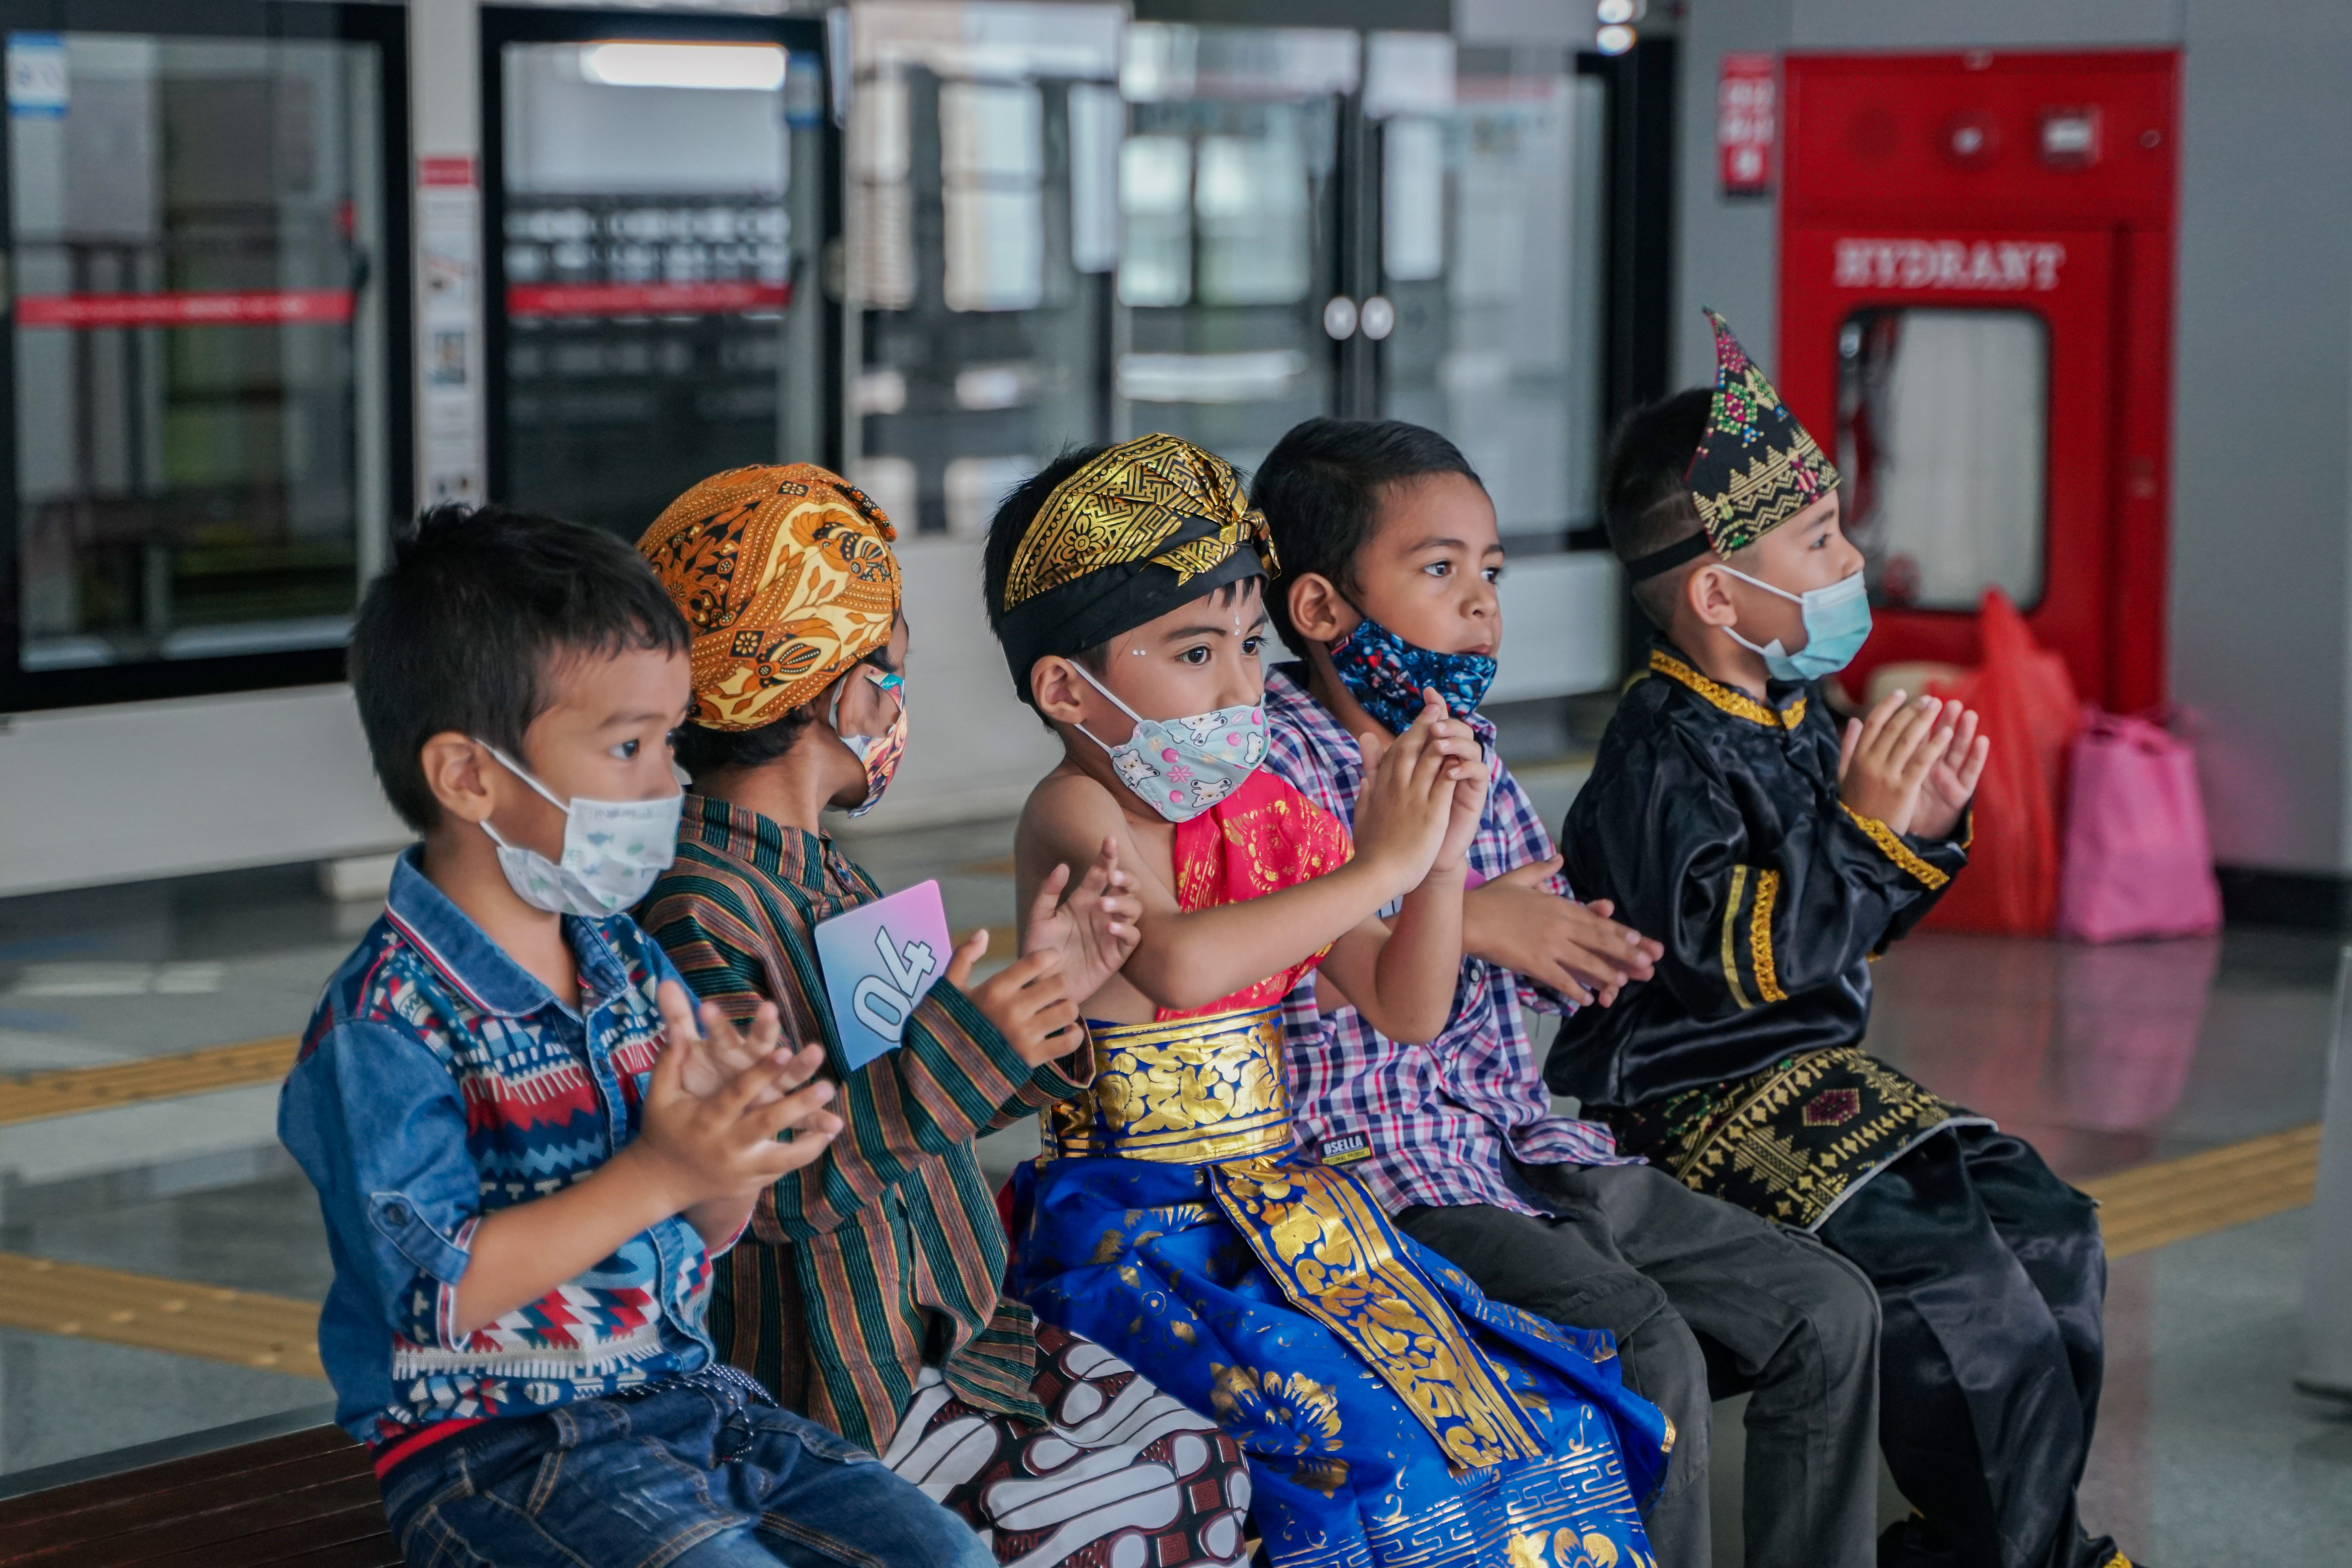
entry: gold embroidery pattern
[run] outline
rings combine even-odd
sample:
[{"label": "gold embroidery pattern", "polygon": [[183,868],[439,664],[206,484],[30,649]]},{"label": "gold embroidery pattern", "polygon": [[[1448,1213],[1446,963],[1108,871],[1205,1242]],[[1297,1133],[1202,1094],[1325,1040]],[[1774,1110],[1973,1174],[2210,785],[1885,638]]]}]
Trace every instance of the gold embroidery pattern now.
[{"label": "gold embroidery pattern", "polygon": [[1712,680],[1661,649],[1651,650],[1650,668],[1677,681],[1724,712],[1770,728],[1793,731],[1803,721],[1808,700],[1801,696],[1786,709],[1777,710],[1738,690]]},{"label": "gold embroidery pattern", "polygon": [[1849,805],[1841,803],[1841,809],[1877,847],[1885,856],[1929,889],[1939,889],[1950,882],[1949,875],[1932,866],[1912,851],[1884,821],[1861,815]]},{"label": "gold embroidery pattern", "polygon": [[[1990,1122],[1942,1099],[1855,1047],[1803,1053],[1748,1078],[1611,1116],[1629,1152],[1646,1153],[1691,1188],[1736,1203],[1768,1218],[1813,1230],[1851,1190],[1944,1126]],[[1852,1097],[1853,1114],[1809,1121],[1804,1110],[1826,1091]]]},{"label": "gold embroidery pattern", "polygon": [[[1223,563],[1244,543],[1255,543],[1269,574],[1277,563],[1264,514],[1248,507],[1238,476],[1226,461],[1175,436],[1154,433],[1112,447],[1056,486],[1024,533],[1010,566],[1000,608],[1008,611],[1032,598],[1106,567],[1150,561],[1171,569],[1181,583]],[[1205,521],[1217,531],[1209,536],[1171,544],[1187,522]]]},{"label": "gold embroidery pattern", "polygon": [[1252,1161],[1218,1167],[1210,1184],[1221,1206],[1293,1303],[1349,1343],[1431,1433],[1451,1463],[1465,1469],[1543,1458],[1549,1448],[1508,1392],[1507,1384],[1424,1279],[1391,1247],[1388,1224],[1348,1177],[1320,1167]]},{"label": "gold embroidery pattern", "polygon": [[1727,984],[1733,1000],[1742,1011],[1748,1010],[1754,1005],[1743,990],[1739,981],[1735,940],[1735,929],[1738,912],[1742,901],[1749,868],[1734,865],[1724,913],[1721,935],[1721,962]]},{"label": "gold embroidery pattern", "polygon": [[[1499,1562],[1514,1568],[1655,1568],[1655,1558],[1623,1551],[1604,1534],[1577,1529],[1577,1523],[1613,1510],[1631,1517],[1635,1506],[1621,1464],[1607,1444],[1573,1445],[1567,1453],[1506,1476],[1498,1525],[1481,1519],[1463,1499],[1444,1499],[1401,1515],[1379,1519],[1365,1531],[1372,1562],[1397,1566]],[[1286,1568],[1361,1568],[1367,1559],[1352,1541],[1342,1552],[1285,1558]]]},{"label": "gold embroidery pattern", "polygon": [[1287,1150],[1294,1139],[1279,1064],[1282,1026],[1279,1004],[1261,1008],[1158,1024],[1091,1026],[1098,1069],[1087,1091],[1045,1110],[1040,1138],[1046,1155],[1109,1154],[1165,1163],[1202,1164]]},{"label": "gold embroidery pattern", "polygon": [[1780,879],[1779,870],[1758,869],[1756,890],[1749,925],[1749,940],[1752,963],[1759,1001],[1769,1004],[1787,1000],[1778,982],[1769,925]]},{"label": "gold embroidery pattern", "polygon": [[1836,489],[1840,481],[1837,471],[1717,312],[1707,310],[1717,352],[1717,368],[1708,425],[1688,471],[1689,487],[1711,544],[1717,555],[1729,556]]},{"label": "gold embroidery pattern", "polygon": [[1334,1389],[1301,1373],[1284,1373],[1211,1362],[1213,1415],[1228,1433],[1255,1438],[1255,1447],[1283,1448],[1300,1458],[1292,1478],[1330,1497],[1346,1481],[1349,1467],[1336,1453],[1343,1447],[1342,1423]]}]

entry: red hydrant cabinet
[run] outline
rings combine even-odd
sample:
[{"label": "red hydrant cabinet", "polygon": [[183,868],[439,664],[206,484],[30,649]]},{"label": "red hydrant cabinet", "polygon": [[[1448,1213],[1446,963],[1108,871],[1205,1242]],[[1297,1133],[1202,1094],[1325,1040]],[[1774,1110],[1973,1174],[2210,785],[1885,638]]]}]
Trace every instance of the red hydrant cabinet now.
[{"label": "red hydrant cabinet", "polygon": [[2163,701],[2179,58],[2177,52],[1792,55],[1786,58],[1778,386],[1843,469],[1847,527],[1869,562],[1876,628],[1848,678],[1858,694],[1876,665],[1901,660],[1976,661],[1975,610],[1988,585],[2007,590],[2042,644],[2063,653],[2081,696],[2125,712]]}]

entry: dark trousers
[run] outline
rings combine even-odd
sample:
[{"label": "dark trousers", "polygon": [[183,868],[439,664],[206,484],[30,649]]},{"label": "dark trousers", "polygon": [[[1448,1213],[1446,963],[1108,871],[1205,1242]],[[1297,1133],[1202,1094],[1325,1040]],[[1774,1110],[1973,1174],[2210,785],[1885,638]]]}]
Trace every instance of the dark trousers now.
[{"label": "dark trousers", "polygon": [[1877,1309],[1867,1280],[1827,1248],[1727,1204],[1696,1194],[1650,1165],[1517,1168],[1554,1217],[1539,1218],[1486,1205],[1408,1208],[1396,1217],[1401,1229],[1458,1266],[1492,1298],[1552,1321],[1615,1334],[1627,1384],[1665,1411],[1677,1431],[1666,1479],[1644,1512],[1651,1543],[1661,1568],[1706,1568],[1711,1562],[1708,1473],[1711,1398],[1750,1391],[1745,1479],[1746,1561],[1759,1568],[1864,1568],[1874,1562]]},{"label": "dark trousers", "polygon": [[1896,1483],[1923,1516],[1889,1532],[1884,1561],[1959,1568],[2097,1568],[2116,1554],[2111,1541],[2086,1538],[2077,1516],[2076,1493],[2092,1440],[2101,1382],[2105,1256],[2093,1201],[2053,1175],[2029,1143],[1989,1128],[1969,1127],[1940,1132],[1853,1193],[1817,1230],[1822,1240],[1859,1266],[1877,1289],[1883,1311],[1880,1440]]}]

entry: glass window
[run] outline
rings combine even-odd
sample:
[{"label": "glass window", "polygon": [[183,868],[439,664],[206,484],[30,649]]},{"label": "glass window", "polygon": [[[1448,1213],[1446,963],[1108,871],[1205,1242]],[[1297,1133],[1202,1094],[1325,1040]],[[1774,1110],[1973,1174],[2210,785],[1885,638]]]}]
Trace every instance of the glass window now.
[{"label": "glass window", "polygon": [[2042,596],[2044,565],[2048,332],[2040,316],[2019,310],[1888,308],[1856,311],[1840,330],[1837,458],[1845,483],[1847,531],[1867,560],[1874,602],[1885,605],[1974,612],[1986,587],[1999,586],[2022,609],[2031,609]]},{"label": "glass window", "polygon": [[823,184],[823,73],[818,57],[772,40],[578,39],[504,41],[498,47],[503,305],[494,462],[497,494],[520,505],[595,522],[635,539],[678,493],[707,475],[749,462],[821,458],[825,405],[821,290],[814,287]]},{"label": "glass window", "polygon": [[[84,32],[10,34],[6,168],[13,284],[16,605],[12,707],[189,689],[202,675],[106,679],[107,668],[310,650],[315,666],[288,679],[332,679],[359,589],[382,551],[387,506],[407,485],[389,458],[394,410],[404,407],[386,351],[389,289],[406,274],[385,233],[385,63],[380,45],[337,37],[327,7],[303,7],[322,37],[239,37]],[[250,659],[236,684],[257,684]]]},{"label": "glass window", "polygon": [[1441,430],[1455,442],[1487,485],[1503,531],[1526,548],[1559,545],[1570,531],[1594,523],[1600,429],[1604,87],[1597,78],[1572,74],[1572,60],[1547,72],[1523,58],[1488,63],[1465,58],[1457,74],[1418,87],[1415,104],[1379,122],[1381,289],[1394,309],[1394,329],[1383,342],[1383,412]]}]

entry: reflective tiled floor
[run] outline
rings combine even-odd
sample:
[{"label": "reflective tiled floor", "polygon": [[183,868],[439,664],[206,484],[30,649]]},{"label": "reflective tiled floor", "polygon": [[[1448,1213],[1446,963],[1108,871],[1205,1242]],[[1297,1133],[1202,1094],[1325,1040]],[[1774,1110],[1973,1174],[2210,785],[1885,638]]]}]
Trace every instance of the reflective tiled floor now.
[{"label": "reflective tiled floor", "polygon": [[[1874,1047],[1939,1090],[2033,1138],[2061,1172],[2080,1180],[2309,1122],[2318,1114],[2336,944],[2306,934],[2245,930],[2211,941],[2084,950],[2053,943],[1919,933],[1881,963]],[[2084,1502],[2089,1521],[2156,1563],[2342,1560],[2352,1535],[2352,1415],[2291,1391],[2308,1217],[2299,1210],[2118,1261],[2110,1289],[2108,1394]],[[0,1076],[95,1066],[291,1033],[373,908],[329,900],[307,868],[0,901]],[[323,1239],[307,1185],[273,1142],[274,1087],[264,1083],[0,1125],[0,1250],[315,1301],[329,1280]],[[0,1327],[0,1472],[11,1472],[325,1400],[318,1381],[74,1337]],[[853,840],[848,848],[890,889],[936,875],[956,929],[1011,921],[1010,822]],[[1579,777],[1565,765],[1526,774],[1546,818],[1557,821]],[[1018,1129],[983,1143],[984,1163],[1001,1173],[1033,1145]]]}]

